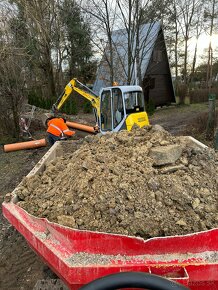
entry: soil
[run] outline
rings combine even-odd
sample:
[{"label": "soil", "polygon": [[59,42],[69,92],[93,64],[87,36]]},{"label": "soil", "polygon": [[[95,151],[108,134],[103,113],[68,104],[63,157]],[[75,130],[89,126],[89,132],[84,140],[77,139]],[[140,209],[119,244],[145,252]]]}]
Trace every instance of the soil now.
[{"label": "soil", "polygon": [[[38,257],[29,247],[26,242],[20,234],[1,216],[0,223],[0,289],[12,289],[16,290],[21,289],[25,290],[32,289],[36,283],[38,279],[49,278],[48,272],[45,272],[44,264]],[[39,149],[19,151],[18,152],[4,153],[2,148],[0,152],[0,165],[1,169],[0,182],[0,198],[2,202],[5,195],[13,190],[20,182],[25,175],[29,172],[45,153],[48,148],[39,148]],[[155,115],[150,117],[150,120],[152,124],[158,123],[175,135],[188,134],[190,126],[190,122],[195,118],[199,111],[203,112],[207,110],[207,103],[204,107],[199,109],[197,106],[186,107],[185,111],[182,107],[174,107],[164,108],[156,111]],[[77,121],[85,122],[89,123],[93,120],[92,115],[82,115]],[[32,136],[36,138],[43,138],[44,134],[43,129],[37,130],[35,127],[36,130]],[[85,135],[77,133],[78,138],[83,135]],[[200,203],[196,199],[196,204]]]},{"label": "soil", "polygon": [[[22,236],[8,223],[1,213],[0,222],[0,289],[6,290],[7,289],[32,289],[37,280],[44,278],[43,265],[38,256],[33,253]],[[15,187],[19,184],[22,179],[34,166],[46,152],[48,148],[41,148],[29,151],[28,150],[8,153],[4,153],[2,149],[0,152],[0,166],[1,170],[0,181],[0,198],[2,203],[5,194],[14,190]]]},{"label": "soil", "polygon": [[[78,150],[55,159],[47,165],[44,172],[24,179],[21,186],[15,191],[20,200],[18,204],[31,214],[40,217],[45,217],[51,221],[75,228],[144,237],[145,239],[157,236],[181,235],[214,228],[218,226],[218,176],[216,169],[218,162],[218,155],[212,150],[201,150],[190,145],[182,138],[173,136],[159,126],[149,126],[141,129],[137,127],[130,132],[126,131],[103,135],[86,137]],[[71,151],[70,146],[67,151]]]}]

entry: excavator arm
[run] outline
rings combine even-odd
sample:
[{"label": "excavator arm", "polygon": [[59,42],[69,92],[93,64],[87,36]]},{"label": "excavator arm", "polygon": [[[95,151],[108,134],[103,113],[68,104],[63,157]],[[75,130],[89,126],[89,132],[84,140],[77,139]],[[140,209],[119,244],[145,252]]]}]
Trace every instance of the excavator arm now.
[{"label": "excavator arm", "polygon": [[99,119],[100,115],[100,99],[93,91],[83,84],[76,79],[74,78],[67,84],[63,92],[58,99],[54,105],[53,103],[52,110],[54,112],[59,111],[60,109],[69,97],[73,91],[77,92],[78,93],[83,97],[90,101],[95,111],[96,116],[97,114],[96,118]]}]

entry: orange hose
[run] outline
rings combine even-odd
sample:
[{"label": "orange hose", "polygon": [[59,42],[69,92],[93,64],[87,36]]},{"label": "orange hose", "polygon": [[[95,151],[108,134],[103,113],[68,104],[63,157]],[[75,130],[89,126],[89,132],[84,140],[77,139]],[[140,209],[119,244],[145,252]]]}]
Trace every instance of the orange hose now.
[{"label": "orange hose", "polygon": [[24,142],[9,144],[4,145],[4,152],[8,152],[20,150],[27,149],[37,148],[41,147],[46,146],[46,140],[44,139],[39,139],[41,140],[37,140]]},{"label": "orange hose", "polygon": [[84,131],[91,133],[94,133],[92,134],[96,133],[93,127],[82,124],[77,123],[73,122],[71,122],[67,121],[66,124],[68,127]]}]

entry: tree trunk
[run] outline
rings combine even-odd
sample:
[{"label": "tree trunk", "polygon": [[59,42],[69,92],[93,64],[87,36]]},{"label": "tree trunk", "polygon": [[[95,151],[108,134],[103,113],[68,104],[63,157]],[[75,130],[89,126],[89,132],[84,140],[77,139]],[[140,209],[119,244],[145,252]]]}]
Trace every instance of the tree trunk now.
[{"label": "tree trunk", "polygon": [[132,32],[131,27],[132,17],[131,19],[132,11],[132,2],[133,1],[129,0],[129,9],[128,14],[129,12],[128,25],[127,31],[128,35],[128,46],[127,50],[128,56],[128,61],[127,78],[127,84],[130,85],[131,83],[131,74],[132,58],[132,47],[131,49],[132,41]]},{"label": "tree trunk", "polygon": [[214,26],[215,8],[215,0],[213,0],[212,10],[211,17],[210,34],[210,40],[208,50],[208,55],[207,72],[206,81],[206,85],[210,92],[212,85],[212,62],[213,64],[212,55],[212,46],[211,39],[213,32]]},{"label": "tree trunk", "polygon": [[45,97],[47,98],[56,97],[56,90],[54,78],[53,67],[51,59],[51,55],[50,48],[47,44],[46,46],[45,59],[45,65],[44,70],[45,68],[45,76],[48,82],[49,92],[50,95],[48,96]]}]

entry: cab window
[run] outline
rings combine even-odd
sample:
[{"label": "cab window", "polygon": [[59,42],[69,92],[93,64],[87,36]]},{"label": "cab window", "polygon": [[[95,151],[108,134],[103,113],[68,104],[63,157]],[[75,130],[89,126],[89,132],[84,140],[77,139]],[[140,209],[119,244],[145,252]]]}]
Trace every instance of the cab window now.
[{"label": "cab window", "polygon": [[119,88],[116,88],[112,89],[113,109],[113,127],[116,128],[122,120],[124,116],[124,108],[123,104],[122,93],[120,89]]},{"label": "cab window", "polygon": [[124,93],[124,97],[126,110],[126,114],[128,114],[136,112],[140,112],[144,111],[144,100],[142,92],[139,92],[135,91],[133,92],[128,92]]},{"label": "cab window", "polygon": [[111,91],[109,90],[103,92],[101,98],[101,130],[104,131],[108,131],[112,130],[112,116],[111,99]]}]

